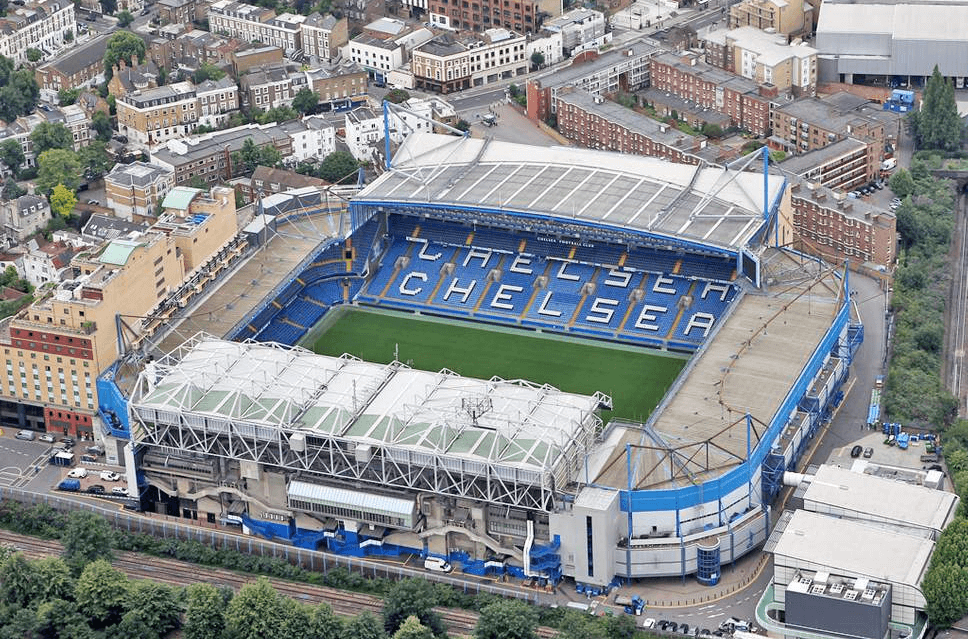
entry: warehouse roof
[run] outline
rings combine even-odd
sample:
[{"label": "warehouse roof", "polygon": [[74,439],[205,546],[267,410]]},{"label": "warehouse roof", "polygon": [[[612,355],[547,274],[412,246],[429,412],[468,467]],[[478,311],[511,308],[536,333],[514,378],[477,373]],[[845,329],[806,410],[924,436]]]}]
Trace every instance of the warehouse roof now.
[{"label": "warehouse roof", "polygon": [[[775,562],[781,565],[790,560],[809,564],[843,576],[862,576],[878,580],[917,587],[927,567],[935,544],[931,540],[890,530],[876,525],[802,510],[784,513],[766,548],[775,555]],[[887,499],[890,495],[881,495],[880,499]]]},{"label": "warehouse roof", "polygon": [[[716,166],[691,166],[643,156],[569,147],[539,147],[488,139],[464,138],[428,133],[415,133],[407,137],[394,158],[393,167],[359,193],[354,202],[376,206],[390,202],[417,205],[426,204],[550,217],[620,230],[632,230],[655,236],[682,239],[734,251],[745,246],[764,225],[764,180],[762,174],[744,172]],[[784,190],[785,179],[771,174],[768,179],[769,204],[772,208]]]},{"label": "warehouse roof", "polygon": [[[842,33],[851,35],[872,33],[891,34],[897,40],[923,40],[928,42],[968,40],[968,4],[957,1],[930,0],[923,2],[908,0],[894,4],[880,0],[852,0],[848,2],[825,2],[819,18],[818,33]],[[884,55],[890,55],[890,50],[885,50]]]},{"label": "warehouse roof", "polygon": [[849,517],[856,512],[863,518],[871,518],[905,527],[922,528],[940,532],[952,519],[959,499],[955,494],[873,475],[856,472],[832,465],[821,465],[803,493],[804,507],[809,510],[832,509]]}]

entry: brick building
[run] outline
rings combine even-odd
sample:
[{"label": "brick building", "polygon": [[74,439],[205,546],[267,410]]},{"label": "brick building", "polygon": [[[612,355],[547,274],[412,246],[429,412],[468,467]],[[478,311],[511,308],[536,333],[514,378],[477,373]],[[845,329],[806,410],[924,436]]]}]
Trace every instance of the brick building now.
[{"label": "brick building", "polygon": [[705,146],[705,138],[687,135],[663,123],[613,102],[579,89],[567,89],[557,92],[557,130],[565,137],[583,147],[632,154],[663,158],[678,163],[697,164],[701,161],[696,154]]},{"label": "brick building", "polygon": [[258,67],[272,65],[283,64],[283,53],[280,48],[272,46],[258,46],[245,49],[238,50],[231,55],[231,62],[233,70],[233,75],[237,78],[241,77],[251,69]]},{"label": "brick building", "polygon": [[[17,428],[32,428],[92,440],[93,425],[98,405],[96,382],[97,375],[118,358],[115,316],[143,317],[184,280],[186,259],[195,264],[206,258],[212,244],[222,245],[236,233],[234,198],[230,189],[213,189],[211,195],[199,192],[192,203],[205,218],[168,216],[164,228],[152,229],[138,237],[112,240],[101,251],[81,253],[69,264],[70,276],[48,295],[0,323],[0,346],[3,350],[6,375],[0,378],[0,423]],[[137,331],[140,325],[134,320],[130,325]]]},{"label": "brick building", "polygon": [[427,8],[431,23],[455,30],[483,31],[493,28],[503,28],[520,32],[537,32],[546,18],[559,16],[562,12],[562,0],[429,0]]},{"label": "brick building", "polygon": [[758,135],[768,135],[770,128],[770,105],[773,94],[753,82],[718,69],[701,61],[693,54],[683,56],[667,53],[655,55],[651,62],[651,82],[653,88],[670,93],[704,108],[712,109],[728,115],[735,125]]},{"label": "brick building", "polygon": [[231,79],[225,78],[218,81],[209,81],[197,87],[188,81],[180,82],[128,94],[116,99],[118,130],[129,137],[131,142],[149,146],[190,135],[200,124],[216,125],[239,108],[238,89]]},{"label": "brick building", "polygon": [[156,5],[158,12],[158,18],[161,24],[188,24],[198,19],[197,10],[197,0],[157,0]]},{"label": "brick building", "polygon": [[304,54],[312,61],[317,63],[334,61],[339,58],[340,50],[348,41],[348,22],[345,17],[337,19],[331,13],[324,16],[317,12],[309,15],[301,26],[301,37]]},{"label": "brick building", "polygon": [[319,188],[329,186],[327,181],[317,178],[282,169],[276,169],[258,165],[250,178],[240,178],[233,181],[233,186],[245,204],[249,204],[260,196],[267,196],[272,194],[283,193],[308,187],[314,187]]},{"label": "brick building", "polygon": [[59,90],[80,87],[92,84],[103,74],[104,68],[103,60],[109,38],[109,35],[102,35],[72,49],[68,53],[41,65],[35,71],[35,78],[40,89],[48,97],[53,99]]},{"label": "brick building", "polygon": [[805,153],[791,156],[779,165],[782,169],[804,180],[826,188],[841,191],[849,191],[864,185],[873,180],[880,165],[873,166],[871,158],[875,156],[875,142],[865,142],[851,137],[847,137],[824,147]]},{"label": "brick building", "polygon": [[896,219],[893,213],[875,207],[861,200],[848,198],[844,195],[808,182],[800,182],[792,184],[790,189],[794,228],[794,242],[796,247],[808,253],[820,256],[832,263],[841,263],[845,260],[891,269],[896,258]]}]

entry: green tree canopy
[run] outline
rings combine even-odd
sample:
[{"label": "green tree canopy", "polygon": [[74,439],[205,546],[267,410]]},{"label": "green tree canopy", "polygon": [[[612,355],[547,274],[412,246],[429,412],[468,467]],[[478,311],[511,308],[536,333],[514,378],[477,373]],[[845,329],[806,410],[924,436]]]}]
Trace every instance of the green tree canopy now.
[{"label": "green tree canopy", "polygon": [[118,20],[118,26],[123,29],[128,27],[134,20],[134,16],[127,10],[124,10],[117,13],[116,17]]},{"label": "green tree canopy", "polygon": [[75,104],[80,94],[81,88],[63,88],[58,91],[58,105],[63,106]]},{"label": "green tree canopy", "polygon": [[248,174],[252,173],[256,167],[260,165],[275,168],[281,163],[281,153],[271,144],[260,147],[259,148],[251,138],[247,138],[244,142],[242,147],[239,151],[232,154],[232,159],[238,173]]},{"label": "green tree canopy", "polygon": [[105,519],[101,516],[84,511],[72,511],[68,516],[67,523],[61,536],[65,561],[76,572],[80,572],[87,563],[99,560],[109,560],[113,557],[114,533]]},{"label": "green tree canopy", "polygon": [[27,190],[19,186],[12,178],[8,177],[5,182],[3,187],[2,194],[3,199],[12,200],[21,196],[27,194]]},{"label": "green tree canopy", "polygon": [[320,97],[319,94],[306,87],[302,87],[294,97],[292,105],[295,110],[303,114],[310,114],[315,112],[318,106]]},{"label": "green tree canopy", "polygon": [[74,193],[61,184],[57,184],[54,188],[49,198],[52,211],[57,215],[64,217],[69,217],[77,203],[77,199]]},{"label": "green tree canopy", "polygon": [[36,182],[38,192],[45,195],[51,193],[56,185],[61,184],[75,192],[79,186],[82,168],[78,155],[71,151],[59,149],[52,149],[42,153],[38,158],[38,172]]},{"label": "green tree canopy", "polygon": [[129,598],[126,606],[129,612],[125,616],[133,612],[137,614],[137,619],[130,620],[148,628],[147,632],[143,631],[135,635],[140,639],[160,639],[179,626],[183,609],[180,600],[174,589],[166,585],[150,581],[138,581],[131,584],[129,590]]},{"label": "green tree canopy", "polygon": [[228,634],[235,639],[286,639],[285,631],[287,622],[287,608],[279,594],[274,590],[265,577],[261,577],[254,582],[244,585],[229,604],[226,613],[226,626]]},{"label": "green tree canopy", "polygon": [[117,0],[100,0],[102,11],[105,15],[110,15],[115,13],[117,9]]},{"label": "green tree canopy", "polygon": [[29,62],[38,62],[43,57],[43,53],[39,49],[32,47],[28,47],[26,51],[26,55]]},{"label": "green tree canopy", "polygon": [[410,578],[395,582],[385,597],[383,610],[384,626],[387,634],[392,635],[401,627],[408,617],[415,616],[423,626],[428,627],[437,637],[446,637],[446,630],[440,617],[433,609],[437,604],[437,596],[432,584],[424,579]]},{"label": "green tree canopy", "polygon": [[29,68],[25,67],[17,69],[10,58],[0,56],[0,120],[7,122],[12,122],[19,116],[31,113],[35,108],[39,98],[39,88],[32,72]]},{"label": "green tree canopy", "polygon": [[78,607],[89,619],[93,628],[102,628],[119,623],[126,609],[129,585],[127,577],[102,558],[87,564],[77,581],[75,592],[75,600]]},{"label": "green tree canopy", "polygon": [[81,164],[83,174],[86,179],[96,179],[107,173],[115,163],[108,154],[105,142],[98,140],[94,140],[88,145],[82,148],[78,153],[78,158]]},{"label": "green tree canopy", "polygon": [[351,154],[345,151],[335,151],[328,155],[318,167],[317,176],[332,183],[350,184],[356,181],[359,164]]},{"label": "green tree canopy", "polygon": [[208,80],[217,81],[225,77],[226,73],[218,67],[209,63],[202,63],[199,67],[193,74],[193,79],[196,85]]},{"label": "green tree canopy", "polygon": [[96,111],[92,117],[92,127],[95,131],[97,140],[107,143],[111,139],[113,132],[113,127],[109,116],[104,111]]},{"label": "green tree canopy", "polygon": [[117,65],[118,61],[123,59],[129,62],[135,56],[139,62],[144,62],[146,53],[146,44],[138,35],[128,31],[117,31],[109,38],[104,58],[104,65],[106,76],[109,80],[113,74],[113,67]]},{"label": "green tree canopy", "polygon": [[71,132],[65,125],[58,123],[42,122],[36,126],[30,134],[35,157],[50,149],[73,149],[73,136]]},{"label": "green tree canopy", "polygon": [[313,609],[311,619],[311,636],[315,639],[341,639],[344,635],[344,625],[342,619],[336,615],[328,604],[324,603],[320,603]]},{"label": "green tree canopy", "polygon": [[961,147],[964,137],[964,126],[958,114],[953,84],[942,76],[939,68],[936,64],[925,86],[920,110],[911,114],[910,118],[917,143],[920,148],[928,149],[955,150]]},{"label": "green tree canopy", "polygon": [[400,627],[393,635],[392,639],[433,639],[433,632],[428,628],[421,624],[420,620],[415,616],[409,616]]},{"label": "green tree canopy", "polygon": [[534,51],[532,54],[530,59],[533,67],[538,68],[545,64],[545,57],[542,52],[538,51]]},{"label": "green tree canopy", "polygon": [[386,639],[387,636],[379,619],[368,611],[364,611],[346,623],[344,637],[356,639]]},{"label": "green tree canopy", "polygon": [[910,172],[904,168],[899,168],[893,173],[889,179],[888,184],[891,190],[899,197],[903,199],[914,193],[915,186],[913,178]]},{"label": "green tree canopy", "polygon": [[385,100],[392,103],[399,104],[405,102],[411,98],[410,94],[406,91],[402,89],[391,89],[384,97]]},{"label": "green tree canopy", "polygon": [[535,639],[538,622],[537,614],[532,606],[520,601],[508,599],[489,604],[482,609],[475,630],[475,639]]},{"label": "green tree canopy", "polygon": [[220,592],[212,584],[200,583],[189,586],[186,593],[187,607],[182,632],[184,639],[209,639],[223,636],[225,628],[225,602]]},{"label": "green tree canopy", "polygon": [[18,174],[21,166],[26,159],[20,142],[12,137],[0,143],[0,160],[14,175]]}]

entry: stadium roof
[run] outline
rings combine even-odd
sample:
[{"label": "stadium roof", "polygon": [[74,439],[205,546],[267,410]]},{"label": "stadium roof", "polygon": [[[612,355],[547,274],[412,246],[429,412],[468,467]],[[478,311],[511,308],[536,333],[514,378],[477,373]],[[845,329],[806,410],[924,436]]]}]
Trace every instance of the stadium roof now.
[{"label": "stadium roof", "polygon": [[[804,507],[812,511],[832,510],[837,514],[859,513],[860,517],[896,524],[903,527],[923,528],[938,532],[944,529],[953,516],[959,498],[953,493],[868,474],[857,472],[831,465],[821,465],[813,477],[808,477],[809,482],[803,495]],[[890,499],[884,499],[883,495],[890,495]]]},{"label": "stadium roof", "polygon": [[[594,415],[601,398],[565,393],[547,385],[538,386],[522,381],[468,379],[446,370],[436,373],[414,370],[397,362],[386,365],[365,362],[348,355],[333,357],[318,355],[300,348],[269,344],[231,342],[200,334],[142,372],[131,401],[135,410],[157,415],[185,414],[288,431],[301,431],[377,445],[460,459],[464,463],[488,463],[541,473],[559,471],[565,457],[576,458],[575,451],[589,445],[599,419]],[[153,416],[145,422],[158,422],[162,418]]]},{"label": "stadium roof", "polygon": [[[353,201],[359,204],[441,205],[470,210],[514,212],[624,230],[629,229],[655,237],[671,237],[735,251],[745,246],[763,226],[764,181],[761,173],[741,172],[720,167],[677,164],[656,158],[568,147],[539,147],[493,140],[415,132],[408,136],[393,159],[393,168],[363,190]],[[772,174],[769,178],[769,204],[774,205],[782,194],[784,178]]]},{"label": "stadium roof", "polygon": [[917,588],[926,569],[935,544],[931,540],[886,529],[875,524],[840,518],[802,510],[783,513],[765,550],[774,553],[776,565],[788,565],[791,560],[797,565],[807,565],[845,576],[861,576]]}]

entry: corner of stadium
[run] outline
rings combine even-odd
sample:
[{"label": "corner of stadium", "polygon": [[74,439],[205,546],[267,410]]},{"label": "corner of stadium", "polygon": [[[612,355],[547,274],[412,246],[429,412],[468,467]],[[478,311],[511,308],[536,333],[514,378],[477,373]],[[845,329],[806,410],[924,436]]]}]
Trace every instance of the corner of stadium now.
[{"label": "corner of stadium", "polygon": [[[141,368],[124,398],[108,377],[98,381],[103,404],[127,415],[139,476],[149,487],[147,500],[165,512],[243,524],[246,533],[352,556],[438,555],[469,575],[506,575],[554,585],[566,577],[594,591],[622,578],[696,575],[702,583],[716,583],[722,566],[761,547],[771,530],[771,505],[782,487],[783,472],[797,469],[811,441],[838,402],[863,330],[851,301],[847,271],[786,248],[793,240],[789,197],[783,176],[710,165],[680,165],[653,158],[566,147],[543,148],[465,137],[413,132],[400,146],[385,172],[352,198],[338,231],[324,240],[222,337],[200,332]],[[607,388],[565,389],[540,380],[457,375],[461,362],[430,371],[394,358],[321,355],[310,350],[333,312],[346,307],[533,337],[688,357],[646,419],[629,420]],[[295,193],[267,197],[262,208],[272,227],[332,210],[315,194]],[[555,361],[560,370],[579,362]]]}]

